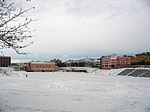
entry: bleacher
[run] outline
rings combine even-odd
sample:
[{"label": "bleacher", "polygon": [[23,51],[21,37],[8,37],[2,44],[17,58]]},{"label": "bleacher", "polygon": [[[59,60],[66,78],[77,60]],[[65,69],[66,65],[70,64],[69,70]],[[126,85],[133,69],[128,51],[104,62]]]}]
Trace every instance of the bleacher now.
[{"label": "bleacher", "polygon": [[129,76],[135,76],[133,77],[141,76],[149,70],[142,69],[138,69],[128,75]]},{"label": "bleacher", "polygon": [[141,76],[139,77],[150,77],[150,70],[148,71]]},{"label": "bleacher", "polygon": [[134,71],[136,69],[125,69],[125,70],[119,73],[118,75],[122,75],[125,76]]},{"label": "bleacher", "polygon": [[118,75],[127,76],[140,77],[150,77],[150,69],[125,69],[125,70],[119,73]]}]

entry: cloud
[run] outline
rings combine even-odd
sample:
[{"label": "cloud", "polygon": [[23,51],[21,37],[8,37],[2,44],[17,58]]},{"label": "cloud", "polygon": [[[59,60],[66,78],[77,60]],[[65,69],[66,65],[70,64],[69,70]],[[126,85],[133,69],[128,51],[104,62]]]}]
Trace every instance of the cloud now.
[{"label": "cloud", "polygon": [[[142,52],[150,49],[149,43],[150,39],[150,31],[149,33],[150,25],[150,1],[148,0],[31,0],[33,1],[22,4],[25,8],[33,6],[37,7],[33,14],[33,18],[37,18],[38,20],[37,22],[33,23],[31,27],[35,28],[37,37],[33,38],[34,44],[28,48],[26,50],[34,54],[46,54],[58,56],[65,58],[65,56],[80,55],[88,56],[92,55],[99,55],[105,53],[125,53]],[[21,4],[25,1],[21,0]]]},{"label": "cloud", "polygon": [[32,2],[31,3],[35,5],[39,10],[40,11],[53,11],[58,13],[74,15],[79,16],[92,16],[101,14],[108,13],[111,15],[115,13],[115,14],[128,13],[132,13],[141,11],[144,8],[149,7],[150,1],[148,0],[113,0],[38,0],[34,1],[32,0]]}]

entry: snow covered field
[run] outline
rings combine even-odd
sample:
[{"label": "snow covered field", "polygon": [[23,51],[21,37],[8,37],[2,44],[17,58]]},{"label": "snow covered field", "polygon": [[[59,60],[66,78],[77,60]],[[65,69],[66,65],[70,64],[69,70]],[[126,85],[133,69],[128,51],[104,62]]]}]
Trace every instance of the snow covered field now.
[{"label": "snow covered field", "polygon": [[[113,75],[116,71],[112,71],[109,74],[108,71],[99,71],[94,73],[63,73],[59,72],[57,73],[25,73],[27,72],[21,73],[17,72],[20,76],[15,75],[13,76],[7,76],[3,74],[0,74],[0,112],[150,112],[150,78],[129,77],[127,76],[117,76]],[[28,74],[28,77],[25,77],[26,74]]]}]

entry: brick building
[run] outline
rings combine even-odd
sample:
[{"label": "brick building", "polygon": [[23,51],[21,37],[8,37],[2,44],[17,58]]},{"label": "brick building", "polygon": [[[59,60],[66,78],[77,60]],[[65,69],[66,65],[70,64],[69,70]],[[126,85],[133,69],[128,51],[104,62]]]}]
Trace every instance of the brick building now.
[{"label": "brick building", "polygon": [[0,56],[0,67],[10,67],[11,63],[11,57],[5,56]]},{"label": "brick building", "polygon": [[116,60],[117,58],[117,63],[116,67],[120,68],[123,67],[130,67],[131,65],[131,57],[117,57]]},{"label": "brick building", "polygon": [[37,62],[32,61],[26,64],[26,71],[29,72],[53,72],[58,70],[59,69],[58,66],[54,65],[56,64],[52,62],[41,62],[37,61]]},{"label": "brick building", "polygon": [[107,56],[102,56],[100,59],[100,68],[103,69],[109,69],[107,70],[114,68],[115,68],[130,67],[131,65],[131,58],[129,57],[121,57],[114,55],[111,55]]},{"label": "brick building", "polygon": [[150,65],[150,52],[143,52],[145,53],[137,54],[136,53],[135,57],[132,57],[132,64],[135,65]]}]

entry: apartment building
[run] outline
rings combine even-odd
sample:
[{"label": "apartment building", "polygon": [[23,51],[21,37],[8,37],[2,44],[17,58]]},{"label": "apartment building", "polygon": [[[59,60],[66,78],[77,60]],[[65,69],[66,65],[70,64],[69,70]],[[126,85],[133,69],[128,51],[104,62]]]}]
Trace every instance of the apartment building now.
[{"label": "apartment building", "polygon": [[11,63],[11,57],[7,56],[0,56],[0,67],[10,67]]}]

